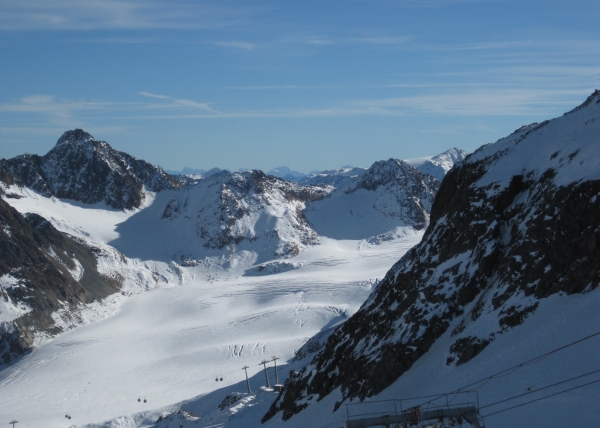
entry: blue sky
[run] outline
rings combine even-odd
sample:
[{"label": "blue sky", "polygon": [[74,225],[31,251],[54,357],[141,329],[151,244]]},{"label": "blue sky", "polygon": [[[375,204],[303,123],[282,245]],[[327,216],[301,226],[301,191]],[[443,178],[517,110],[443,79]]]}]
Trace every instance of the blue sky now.
[{"label": "blue sky", "polygon": [[543,1],[481,0],[248,1],[64,0],[0,0],[0,157],[11,157],[25,152],[45,154],[66,129],[82,128],[120,150],[169,169],[196,168],[255,168],[267,170],[283,164],[303,172],[346,165],[367,166],[379,159],[417,157],[436,154],[454,146],[470,151],[505,136],[522,125],[555,117],[581,103],[600,83],[600,0]]}]

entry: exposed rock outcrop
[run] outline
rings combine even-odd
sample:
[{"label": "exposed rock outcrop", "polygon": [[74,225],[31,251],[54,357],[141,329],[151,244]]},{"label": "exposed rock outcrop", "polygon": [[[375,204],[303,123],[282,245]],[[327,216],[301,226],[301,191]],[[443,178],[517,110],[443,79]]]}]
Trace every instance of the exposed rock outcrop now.
[{"label": "exposed rock outcrop", "polygon": [[150,191],[157,192],[162,190],[182,187],[180,182],[160,168],[121,152],[116,151],[106,142],[96,140],[88,133],[80,129],[75,129],[64,133],[59,139],[55,147],[44,156],[25,154],[6,160],[0,160],[0,179],[7,185],[16,184],[30,188],[44,196],[52,196],[80,201],[89,204],[104,202],[110,207],[118,209],[130,209],[139,207],[143,201],[145,188]]},{"label": "exposed rock outcrop", "polygon": [[425,174],[402,161],[394,159],[375,162],[369,169],[346,184],[337,188],[327,197],[309,204],[305,212],[305,216],[319,234],[336,239],[366,239],[393,230],[398,227],[410,227],[421,231],[429,222],[429,213],[436,193],[439,187],[439,181],[431,175]]},{"label": "exposed rock outcrop", "polygon": [[474,358],[498,335],[524,322],[538,307],[540,300],[557,293],[583,293],[597,287],[600,280],[600,154],[597,149],[600,136],[600,94],[597,90],[581,107],[560,118],[523,127],[496,143],[482,147],[449,173],[443,181],[432,208],[431,221],[422,241],[395,264],[359,311],[331,335],[324,349],[300,373],[286,381],[285,388],[263,419],[268,420],[280,411],[286,420],[339,387],[343,399],[363,399],[379,393],[406,372],[449,328],[455,340],[448,350],[447,364],[463,364]]},{"label": "exposed rock outcrop", "polygon": [[55,324],[52,314],[61,309],[74,309],[80,304],[93,302],[118,291],[120,286],[118,281],[99,274],[96,265],[96,254],[101,251],[58,231],[46,220],[35,214],[22,215],[0,198],[0,300],[0,364],[8,363],[32,349],[36,335],[53,335],[62,331]]}]

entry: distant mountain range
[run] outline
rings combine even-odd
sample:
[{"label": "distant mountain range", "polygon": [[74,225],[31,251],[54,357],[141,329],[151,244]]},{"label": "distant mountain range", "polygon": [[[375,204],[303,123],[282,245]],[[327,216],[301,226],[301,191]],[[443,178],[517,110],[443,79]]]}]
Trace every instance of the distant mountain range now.
[{"label": "distant mountain range", "polygon": [[[286,166],[282,166],[269,170],[266,174],[294,182],[298,182],[305,185],[311,185],[326,184],[338,186],[348,177],[352,177],[360,175],[368,169],[363,167],[344,166],[338,169],[318,171],[313,171],[306,174],[298,171],[292,170]],[[412,159],[403,161],[409,165],[423,172],[431,175],[441,181],[447,172],[451,169],[453,165],[461,161],[466,157],[467,153],[462,150],[456,148],[452,148],[438,155]],[[190,176],[198,178],[206,177],[223,170],[218,168],[214,168],[210,170],[196,169],[185,167],[181,171],[169,170],[165,171],[173,175],[179,175]]]}]

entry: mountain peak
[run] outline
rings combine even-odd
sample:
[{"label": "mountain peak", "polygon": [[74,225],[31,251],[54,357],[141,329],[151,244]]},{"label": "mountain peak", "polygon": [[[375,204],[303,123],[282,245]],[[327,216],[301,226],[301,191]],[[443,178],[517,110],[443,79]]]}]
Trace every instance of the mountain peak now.
[{"label": "mountain peak", "polygon": [[95,141],[93,136],[87,132],[81,129],[73,129],[75,130],[70,130],[63,133],[61,137],[57,140],[56,146],[77,142],[81,143],[85,143],[91,141]]},{"label": "mountain peak", "polygon": [[570,111],[567,112],[563,115],[568,115],[572,113],[580,110],[594,103],[596,104],[600,103],[600,90],[596,89],[582,104],[575,108]]},{"label": "mountain peak", "polygon": [[389,159],[375,162],[361,177],[357,184],[356,188],[364,188],[368,190],[374,190],[378,187],[389,182],[397,180],[401,177],[405,177],[416,173],[420,174],[420,172],[413,168],[405,162],[401,160],[391,158]]}]

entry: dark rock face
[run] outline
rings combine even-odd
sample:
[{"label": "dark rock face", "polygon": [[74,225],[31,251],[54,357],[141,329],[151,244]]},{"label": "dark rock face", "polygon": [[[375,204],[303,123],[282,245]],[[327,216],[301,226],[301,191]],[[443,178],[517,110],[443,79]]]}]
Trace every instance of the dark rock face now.
[{"label": "dark rock face", "polygon": [[[96,268],[96,254],[100,251],[56,230],[48,221],[35,214],[21,215],[0,197],[0,277],[11,277],[12,287],[0,287],[0,297],[8,304],[29,308],[29,312],[13,320],[0,322],[0,365],[8,363],[32,349],[35,333],[52,335],[61,332],[50,315],[60,309],[75,309],[80,303],[89,303],[107,296],[118,291],[121,285],[115,280],[100,275]],[[74,276],[75,270],[80,274],[78,280]]]},{"label": "dark rock face", "polygon": [[439,181],[431,175],[423,173],[417,169],[412,167],[403,161],[389,158],[389,160],[375,162],[350,188],[347,192],[351,193],[361,189],[374,191],[381,187],[385,187],[385,193],[389,193],[394,196],[400,208],[397,215],[402,217],[417,230],[422,229],[427,225],[432,204],[439,187]]},{"label": "dark rock face", "polygon": [[431,175],[423,173],[397,158],[376,162],[360,176],[353,177],[344,185],[335,189],[325,198],[308,204],[305,213],[307,220],[320,235],[336,239],[377,239],[378,234],[382,237],[400,227],[410,227],[416,230],[423,230],[429,223],[429,215],[434,198],[439,186],[439,181]]},{"label": "dark rock face", "polygon": [[[556,294],[582,293],[596,288],[600,280],[600,175],[596,167],[597,151],[594,146],[600,135],[600,95],[596,92],[593,100],[563,118],[524,127],[493,145],[484,146],[451,171],[443,181],[432,208],[431,221],[422,241],[395,264],[358,312],[331,335],[325,347],[300,373],[286,381],[285,388],[263,419],[267,420],[280,411],[285,421],[306,407],[315,399],[320,399],[340,387],[344,399],[362,399],[373,396],[392,384],[450,328],[455,341],[448,350],[447,364],[463,364],[474,358],[499,334],[524,322],[537,308],[541,299]],[[487,333],[470,334],[470,325],[488,326]]]},{"label": "dark rock face", "polygon": [[0,161],[0,179],[7,184],[17,184],[28,187],[43,195],[76,200],[91,204],[103,201],[110,207],[118,209],[132,209],[140,206],[144,197],[143,190],[144,186],[151,191],[179,188],[182,184],[160,168],[121,152],[116,151],[104,141],[96,141],[91,135],[80,129],[63,133],[53,149],[44,156],[26,154],[7,160]]}]

